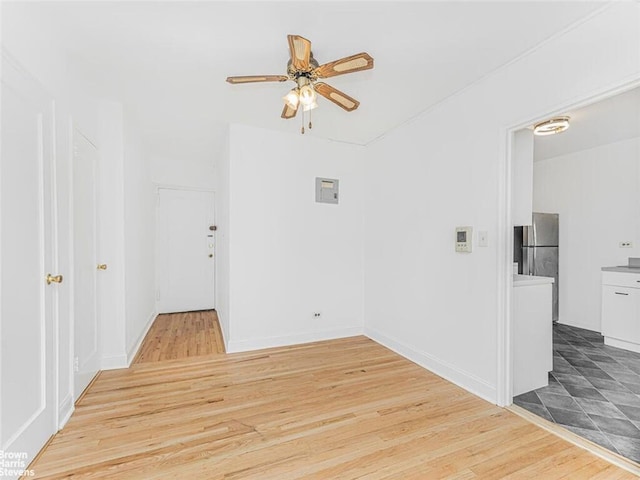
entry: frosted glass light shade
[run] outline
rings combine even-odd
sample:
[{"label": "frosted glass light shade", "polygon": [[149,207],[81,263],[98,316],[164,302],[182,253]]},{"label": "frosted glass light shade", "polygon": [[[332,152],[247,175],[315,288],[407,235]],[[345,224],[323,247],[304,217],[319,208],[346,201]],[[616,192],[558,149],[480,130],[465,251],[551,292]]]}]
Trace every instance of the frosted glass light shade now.
[{"label": "frosted glass light shade", "polygon": [[560,133],[568,129],[570,125],[569,122],[570,118],[566,116],[561,116],[563,117],[558,117],[539,123],[534,126],[534,134],[540,136],[551,135],[555,134]]},{"label": "frosted glass light shade", "polygon": [[316,101],[313,101],[313,103],[306,105],[303,104],[303,111],[309,111],[318,107],[318,105]]},{"label": "frosted glass light shade", "polygon": [[296,110],[300,99],[299,98],[297,89],[294,88],[283,97],[284,102],[292,109]]},{"label": "frosted glass light shade", "polygon": [[300,101],[305,107],[314,104],[316,101],[316,93],[313,88],[309,85],[304,85],[300,90],[299,95]]}]

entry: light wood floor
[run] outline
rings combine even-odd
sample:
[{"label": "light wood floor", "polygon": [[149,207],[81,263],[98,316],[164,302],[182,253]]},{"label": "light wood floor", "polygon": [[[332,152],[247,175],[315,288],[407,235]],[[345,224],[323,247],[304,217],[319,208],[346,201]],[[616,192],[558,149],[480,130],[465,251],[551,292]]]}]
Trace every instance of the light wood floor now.
[{"label": "light wood floor", "polygon": [[635,477],[533,425],[510,412],[483,401],[366,338],[358,337],[242,354],[217,355],[135,365],[130,369],[103,371],[78,405],[66,427],[56,436],[33,466],[37,478],[146,479],[319,479],[496,479],[500,478],[570,479],[623,479]]},{"label": "light wood floor", "polygon": [[204,311],[188,312],[158,315],[145,338],[133,363],[136,364],[191,357],[225,352],[224,345],[217,315],[214,310]]}]

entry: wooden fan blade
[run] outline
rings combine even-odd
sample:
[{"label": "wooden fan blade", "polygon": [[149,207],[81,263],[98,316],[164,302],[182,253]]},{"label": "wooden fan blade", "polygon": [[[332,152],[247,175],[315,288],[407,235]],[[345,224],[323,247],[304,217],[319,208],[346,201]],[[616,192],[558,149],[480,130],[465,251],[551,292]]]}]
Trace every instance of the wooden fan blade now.
[{"label": "wooden fan blade", "polygon": [[314,88],[317,93],[349,112],[357,109],[360,103],[356,100],[331,86],[322,82],[318,82],[314,84]]},{"label": "wooden fan blade", "polygon": [[267,75],[257,76],[235,76],[227,77],[226,81],[229,83],[234,84],[252,83],[259,82],[283,82],[288,80],[290,78],[288,76],[280,75]]},{"label": "wooden fan blade", "polygon": [[305,70],[309,69],[309,61],[311,53],[311,42],[303,37],[296,35],[287,35],[291,57],[291,63],[294,69],[299,70]]},{"label": "wooden fan blade", "polygon": [[284,108],[281,115],[281,118],[286,119],[290,119],[295,117],[297,113],[299,105],[295,108],[296,109],[292,108],[287,104],[285,104]]},{"label": "wooden fan blade", "polygon": [[371,69],[374,67],[374,60],[370,55],[365,52],[362,52],[357,54],[324,64],[315,69],[314,73],[320,78],[324,78]]}]

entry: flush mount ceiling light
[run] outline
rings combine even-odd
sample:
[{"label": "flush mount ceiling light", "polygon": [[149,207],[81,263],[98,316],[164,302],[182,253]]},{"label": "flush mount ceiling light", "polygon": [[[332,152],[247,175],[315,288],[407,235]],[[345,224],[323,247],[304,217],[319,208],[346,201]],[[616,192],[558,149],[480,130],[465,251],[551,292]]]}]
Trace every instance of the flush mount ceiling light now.
[{"label": "flush mount ceiling light", "polygon": [[[360,53],[321,65],[313,58],[310,41],[298,35],[288,35],[290,58],[287,65],[287,75],[235,76],[226,78],[228,83],[235,84],[262,82],[281,82],[289,80],[296,82],[296,87],[289,91],[283,98],[285,105],[281,115],[282,119],[290,119],[294,118],[301,106],[303,126],[300,133],[305,133],[304,124],[304,112],[309,112],[318,106],[316,101],[319,95],[329,100],[348,112],[358,109],[359,102],[351,97],[323,82],[317,80],[374,68],[374,59],[365,52]],[[308,128],[312,127],[309,114]]]},{"label": "flush mount ceiling light", "polygon": [[565,116],[560,116],[539,123],[534,126],[534,134],[540,136],[551,135],[555,134],[560,133],[568,129],[570,125],[569,121],[571,117]]}]

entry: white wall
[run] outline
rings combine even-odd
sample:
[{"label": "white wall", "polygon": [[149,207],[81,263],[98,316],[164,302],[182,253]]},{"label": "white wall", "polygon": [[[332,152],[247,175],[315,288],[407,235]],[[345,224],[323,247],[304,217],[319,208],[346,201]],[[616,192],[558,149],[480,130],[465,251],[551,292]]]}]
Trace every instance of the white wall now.
[{"label": "white wall", "polygon": [[99,219],[98,226],[100,263],[106,263],[109,267],[99,278],[99,307],[101,318],[102,369],[121,368],[129,365],[155,316],[155,190],[151,177],[151,169],[134,120],[118,101],[99,101],[98,123],[100,160],[99,169]]},{"label": "white wall", "polygon": [[124,204],[125,259],[125,343],[127,355],[127,365],[131,362],[146,333],[156,316],[155,293],[155,285],[156,199],[155,188],[151,179],[151,169],[134,120],[125,112],[123,133],[124,133]]},{"label": "white wall", "polygon": [[[601,332],[601,266],[626,265],[629,256],[640,257],[640,137],[535,162],[534,167],[534,211],[560,213],[560,272],[559,295],[560,309],[559,322],[566,324]],[[632,241],[635,248],[619,248],[619,242]]]},{"label": "white wall", "polygon": [[[499,287],[497,238],[507,236],[510,222],[499,223],[501,163],[505,150],[507,129],[539,119],[568,105],[640,77],[640,30],[638,24],[640,5],[636,2],[617,3],[438,105],[369,146],[365,170],[365,314],[367,334],[441,375],[492,401],[497,401],[498,365],[497,357],[501,294]],[[469,225],[489,231],[489,248],[475,247],[473,254],[455,254],[453,232],[456,225]]]},{"label": "white wall", "polygon": [[514,133],[512,141],[511,186],[513,194],[511,204],[512,209],[511,213],[512,225],[517,226],[532,225],[533,172],[534,146],[534,138],[533,131],[529,129],[522,129]]},{"label": "white wall", "polygon": [[197,189],[214,189],[216,184],[215,175],[215,169],[216,159],[212,152],[211,159],[206,161],[190,158],[173,158],[152,156],[150,160],[150,171],[151,177],[154,183],[159,185],[185,187]]},{"label": "white wall", "polygon": [[[230,134],[230,198],[229,202],[230,268],[230,321],[229,352],[360,334],[363,327],[363,183],[363,148],[315,138],[311,135],[287,134],[232,124]],[[332,205],[315,203],[315,177],[337,178],[340,182],[340,204]],[[321,318],[313,318],[313,312],[321,312]]]},{"label": "white wall", "polygon": [[124,156],[123,111],[121,103],[110,101],[100,101],[98,117],[98,140],[97,144],[100,155],[98,170],[98,262],[108,264],[108,269],[97,277],[98,307],[101,318],[101,369],[118,368],[124,366],[127,360],[125,341],[125,265],[124,250],[125,246],[124,215]]}]

